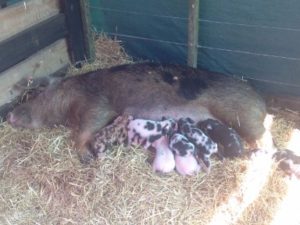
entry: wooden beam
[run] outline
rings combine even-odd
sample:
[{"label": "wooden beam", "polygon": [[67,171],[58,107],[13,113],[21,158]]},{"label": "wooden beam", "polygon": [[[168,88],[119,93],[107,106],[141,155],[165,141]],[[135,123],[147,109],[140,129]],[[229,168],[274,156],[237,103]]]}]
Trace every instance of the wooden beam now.
[{"label": "wooden beam", "polygon": [[199,22],[198,24],[199,16],[199,0],[189,0],[189,7],[188,26],[188,57],[187,62],[189,67],[190,66],[196,68],[197,66],[197,59],[198,52],[197,45],[198,47],[198,42]]},{"label": "wooden beam", "polygon": [[85,46],[87,58],[89,62],[93,62],[95,59],[95,48],[94,41],[93,32],[91,28],[90,16],[90,12],[89,7],[90,1],[82,0],[80,0],[81,10],[82,19],[84,36]]},{"label": "wooden beam", "polygon": [[82,19],[81,14],[81,10],[80,1],[68,0],[64,0],[63,9],[63,11],[66,17],[66,23],[68,31],[68,39],[69,51],[72,63],[79,67],[81,66],[81,62],[86,60],[87,58],[86,50],[85,45],[84,33]]},{"label": "wooden beam", "polygon": [[66,43],[65,39],[61,39],[44,49],[38,52],[20,63],[1,73],[0,74],[0,106],[9,102],[16,97],[19,93],[12,89],[13,85],[19,81],[23,78],[28,77],[39,77],[48,75],[53,73],[69,65],[69,60]]},{"label": "wooden beam", "polygon": [[16,64],[25,59],[34,53],[49,45],[59,39],[64,37],[67,33],[65,25],[65,19],[63,14],[58,14],[18,34],[4,41],[0,42],[0,72],[1,72]]},{"label": "wooden beam", "polygon": [[[59,0],[27,0],[26,2],[24,1],[19,2],[4,9],[0,10],[0,42],[30,27],[59,13],[60,8],[59,4]],[[0,0],[0,4],[1,3],[6,1]]]}]

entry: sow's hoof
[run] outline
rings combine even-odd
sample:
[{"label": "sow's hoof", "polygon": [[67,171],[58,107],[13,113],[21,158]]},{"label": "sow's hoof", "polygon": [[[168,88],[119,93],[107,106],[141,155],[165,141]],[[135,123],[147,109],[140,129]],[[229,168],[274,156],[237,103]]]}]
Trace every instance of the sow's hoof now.
[{"label": "sow's hoof", "polygon": [[90,164],[90,163],[94,158],[95,160],[95,157],[93,153],[89,151],[86,151],[82,153],[78,153],[80,162],[83,164]]}]

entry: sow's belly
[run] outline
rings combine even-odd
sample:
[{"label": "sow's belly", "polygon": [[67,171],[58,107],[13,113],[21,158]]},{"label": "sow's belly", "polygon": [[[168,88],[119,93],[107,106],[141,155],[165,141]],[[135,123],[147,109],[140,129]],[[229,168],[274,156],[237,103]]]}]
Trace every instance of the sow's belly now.
[{"label": "sow's belly", "polygon": [[179,90],[179,84],[170,85],[164,82],[159,82],[157,83],[151,79],[147,81],[146,85],[142,82],[135,83],[133,79],[126,79],[126,86],[122,85],[114,85],[119,86],[118,93],[115,93],[110,99],[118,113],[122,114],[123,113],[129,114],[137,118],[160,120],[164,116],[176,119],[183,117],[189,117],[195,120],[195,121],[204,120],[208,118],[213,118],[206,106],[205,102],[207,98],[206,94],[201,98],[198,96],[191,100],[186,98]]},{"label": "sow's belly", "polygon": [[134,116],[135,118],[139,118],[156,120],[160,120],[163,116],[172,118],[177,119],[184,117],[189,117],[194,120],[197,121],[201,121],[210,118],[215,118],[209,113],[208,109],[202,106],[196,106],[191,103],[190,104],[180,105],[175,106],[171,105],[154,105],[151,107],[141,107],[137,105],[135,106],[130,106],[125,108],[123,113],[125,113]]}]

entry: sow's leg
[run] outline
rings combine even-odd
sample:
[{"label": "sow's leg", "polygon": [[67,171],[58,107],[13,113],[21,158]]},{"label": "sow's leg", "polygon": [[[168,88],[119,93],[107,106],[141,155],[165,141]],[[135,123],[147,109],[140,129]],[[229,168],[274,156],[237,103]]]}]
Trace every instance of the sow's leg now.
[{"label": "sow's leg", "polygon": [[79,156],[81,163],[87,163],[94,157],[94,153],[89,150],[88,145],[93,136],[94,132],[100,129],[109,123],[117,115],[111,108],[107,103],[101,102],[97,104],[93,104],[83,113],[81,113],[81,117],[79,119],[79,126],[77,129],[73,129],[73,139],[75,143],[75,147]]}]

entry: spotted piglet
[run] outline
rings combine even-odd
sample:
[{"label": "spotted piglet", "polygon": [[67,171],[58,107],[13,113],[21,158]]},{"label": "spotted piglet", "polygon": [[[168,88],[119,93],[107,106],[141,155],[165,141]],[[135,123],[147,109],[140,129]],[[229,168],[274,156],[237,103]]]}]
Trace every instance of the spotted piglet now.
[{"label": "spotted piglet", "polygon": [[287,175],[292,176],[294,176],[293,175],[299,179],[300,179],[300,156],[298,155],[294,152],[290,150],[286,149],[284,149],[277,151],[273,156],[273,157],[278,163],[278,167],[284,171]]},{"label": "spotted piglet", "polygon": [[186,137],[181,134],[177,133],[176,133],[171,137],[169,145],[173,152],[174,152],[175,158],[175,166],[178,173],[182,175],[189,175],[189,176],[197,174],[200,170],[201,168],[198,163],[195,157],[195,147]]},{"label": "spotted piglet", "polygon": [[171,119],[165,119],[161,121],[157,121],[141,119],[134,119],[128,123],[128,143],[131,144],[137,145],[141,145],[147,149],[151,146],[153,142],[154,142],[163,136],[169,136],[177,130],[177,124],[175,120]]},{"label": "spotted piglet", "polygon": [[207,168],[210,169],[210,159],[211,155],[218,152],[218,145],[209,137],[202,131],[198,128],[196,126],[193,120],[189,118],[180,118],[178,122],[178,129],[180,133],[187,137],[189,141],[190,141],[195,145],[196,149],[196,154],[198,158],[203,160]]},{"label": "spotted piglet", "polygon": [[197,127],[199,128],[215,142],[217,143],[219,148],[219,152],[218,153],[220,157],[227,157],[231,158],[240,156],[244,151],[244,149],[242,141],[240,137],[235,130],[229,127],[228,127],[217,120],[209,119],[197,123]]},{"label": "spotted piglet", "polygon": [[156,152],[154,160],[152,164],[152,167],[154,172],[167,173],[173,171],[175,167],[175,162],[174,155],[172,151],[169,147],[169,139],[167,136],[163,136],[151,144],[156,150]]},{"label": "spotted piglet", "polygon": [[113,121],[113,123],[105,127],[94,133],[94,135],[92,139],[89,143],[89,147],[91,151],[92,152],[93,152],[95,156],[101,156],[107,149],[109,147],[116,144],[127,144],[128,135],[127,134],[127,127],[129,123],[133,118],[132,116],[127,115],[123,115],[118,117]]}]

